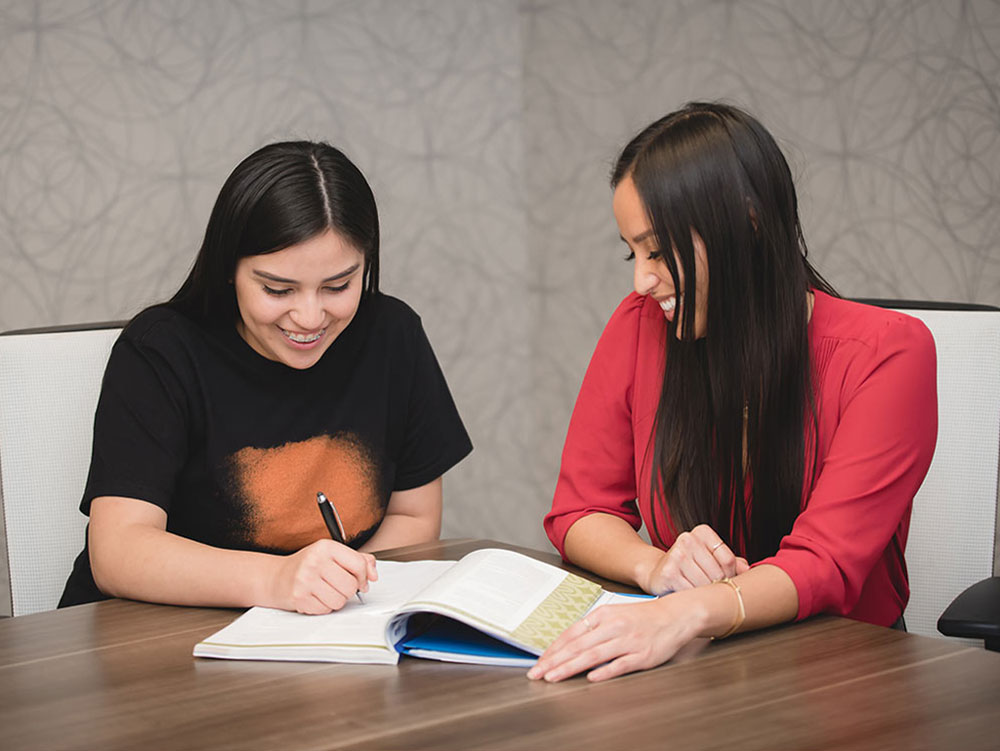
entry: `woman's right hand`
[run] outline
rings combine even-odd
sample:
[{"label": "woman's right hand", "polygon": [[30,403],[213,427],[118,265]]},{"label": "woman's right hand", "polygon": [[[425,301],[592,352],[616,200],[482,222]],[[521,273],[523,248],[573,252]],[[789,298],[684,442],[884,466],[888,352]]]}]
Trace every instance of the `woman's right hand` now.
[{"label": "woman's right hand", "polygon": [[368,592],[369,582],[378,580],[374,555],[357,551],[345,545],[326,539],[321,539],[280,560],[272,582],[272,599],[275,607],[308,614],[322,614],[341,609],[358,591]]},{"label": "woman's right hand", "polygon": [[732,577],[749,570],[749,565],[746,559],[735,555],[711,527],[702,524],[687,532],[681,533],[672,545],[649,570],[647,575],[638,583],[649,594],[659,595],[706,585],[726,577]]}]

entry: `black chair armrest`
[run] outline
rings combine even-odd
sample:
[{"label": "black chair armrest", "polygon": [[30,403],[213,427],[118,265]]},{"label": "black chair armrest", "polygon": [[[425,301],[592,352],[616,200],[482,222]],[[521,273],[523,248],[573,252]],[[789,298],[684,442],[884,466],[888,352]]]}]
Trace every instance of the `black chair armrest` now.
[{"label": "black chair armrest", "polygon": [[939,618],[937,628],[943,635],[967,638],[984,639],[986,648],[993,651],[1000,651],[1000,577],[995,576],[979,582],[969,587],[956,597]]}]

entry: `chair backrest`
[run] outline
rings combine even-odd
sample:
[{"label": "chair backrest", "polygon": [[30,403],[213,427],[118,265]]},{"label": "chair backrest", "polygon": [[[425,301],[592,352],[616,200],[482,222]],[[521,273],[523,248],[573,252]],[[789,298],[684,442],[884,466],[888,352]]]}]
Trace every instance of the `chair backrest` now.
[{"label": "chair backrest", "polygon": [[0,567],[0,614],[16,616],[55,608],[76,555],[82,548],[86,518],[78,510],[90,462],[94,414],[109,352],[122,327],[122,322],[8,332],[0,336],[0,516],[3,522]]},{"label": "chair backrest", "polygon": [[937,619],[954,598],[967,587],[993,574],[997,567],[997,538],[998,479],[1000,467],[1000,309],[984,306],[867,300],[921,319],[931,331],[936,344],[939,423],[937,443],[931,467],[914,500],[906,557],[912,597],[904,614],[909,632],[940,637],[936,629]]}]

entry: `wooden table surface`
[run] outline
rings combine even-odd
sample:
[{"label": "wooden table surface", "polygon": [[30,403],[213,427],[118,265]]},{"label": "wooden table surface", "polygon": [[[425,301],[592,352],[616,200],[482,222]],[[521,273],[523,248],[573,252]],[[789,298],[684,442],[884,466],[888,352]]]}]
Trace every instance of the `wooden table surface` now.
[{"label": "wooden table surface", "polygon": [[[116,600],[0,621],[0,749],[149,749],[546,749],[834,749],[996,749],[1000,744],[1000,654],[828,616],[695,647],[666,666],[597,685],[580,678],[553,685],[526,680],[523,669],[462,665],[404,658],[397,666],[204,660],[191,657],[194,644],[232,620],[239,611],[173,607]],[[392,559],[454,558],[484,545],[525,550],[486,541],[445,541],[394,551]],[[534,553],[535,557],[558,564],[556,555]]]}]

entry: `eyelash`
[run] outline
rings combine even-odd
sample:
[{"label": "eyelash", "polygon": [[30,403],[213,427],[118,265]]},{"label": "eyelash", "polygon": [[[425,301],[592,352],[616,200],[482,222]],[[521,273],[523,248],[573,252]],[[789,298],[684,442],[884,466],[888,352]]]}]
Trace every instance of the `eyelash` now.
[{"label": "eyelash", "polygon": [[[291,288],[280,289],[275,289],[263,284],[263,290],[269,295],[276,297],[282,297],[292,292]],[[338,293],[346,291],[348,289],[350,282],[338,287],[324,287],[325,290],[334,293]]]},{"label": "eyelash", "polygon": [[[653,251],[648,254],[648,260],[655,260],[660,259],[661,255],[659,251]],[[630,250],[624,258],[624,260],[628,262],[634,260],[635,256],[634,252]]]}]

